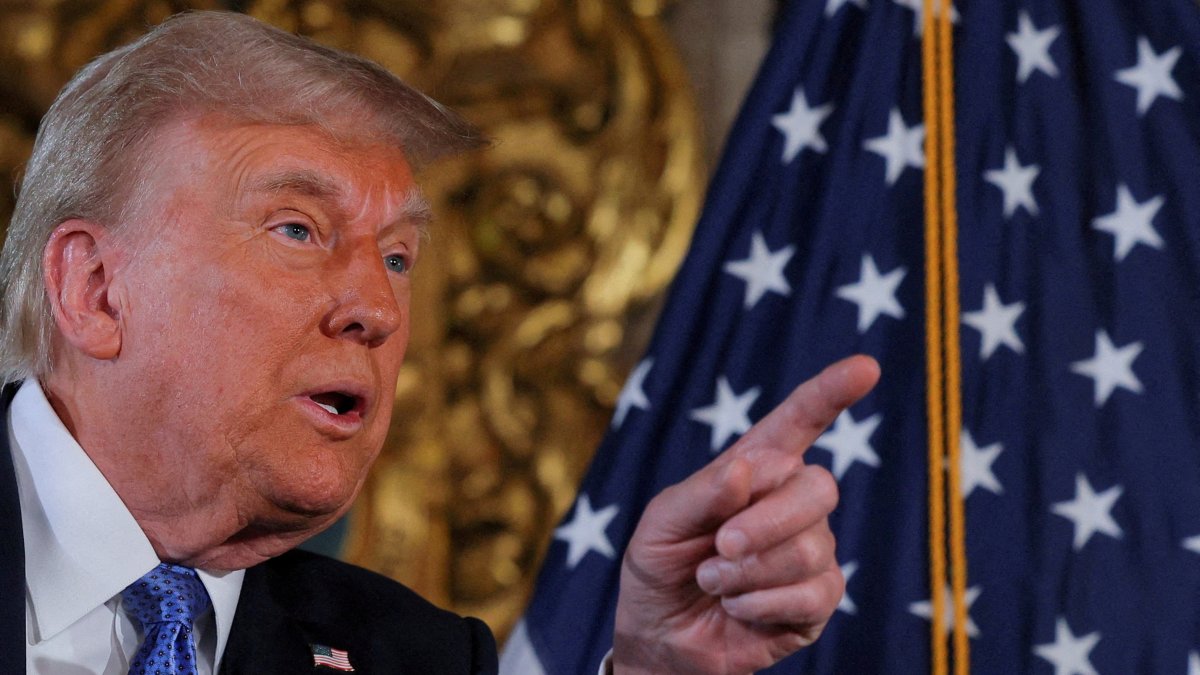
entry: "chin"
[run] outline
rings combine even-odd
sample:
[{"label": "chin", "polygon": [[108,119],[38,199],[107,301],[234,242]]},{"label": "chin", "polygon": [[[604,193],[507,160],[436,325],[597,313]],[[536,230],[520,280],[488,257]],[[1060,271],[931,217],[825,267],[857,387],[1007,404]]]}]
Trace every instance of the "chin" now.
[{"label": "chin", "polygon": [[[287,455],[276,455],[276,461],[258,466],[250,483],[251,489],[257,493],[258,501],[269,512],[260,514],[268,520],[275,518],[285,522],[294,518],[301,523],[311,520],[332,520],[348,510],[363,485],[374,454],[367,455],[362,448],[316,443],[306,445],[295,444]],[[322,529],[330,523],[322,523]]]},{"label": "chin", "polygon": [[282,529],[292,529],[287,526],[293,523],[301,529],[313,529],[313,522],[317,523],[313,534],[327,527],[350,508],[358,492],[359,482],[351,485],[342,485],[319,489],[312,485],[300,486],[292,490],[274,490],[263,495],[276,512],[275,517],[267,516],[266,520],[277,520]]},{"label": "chin", "polygon": [[276,506],[271,513],[260,513],[259,517],[228,539],[190,559],[181,561],[189,566],[215,571],[244,569],[258,564],[294,548],[329,527],[348,509],[350,501],[345,501],[341,507],[320,513],[299,513],[297,505],[286,508]]},{"label": "chin", "polygon": [[237,536],[193,559],[180,561],[185,565],[214,572],[231,571],[249,568],[278,556],[294,548],[324,528],[327,524],[309,531],[295,531],[284,533],[242,532]]}]

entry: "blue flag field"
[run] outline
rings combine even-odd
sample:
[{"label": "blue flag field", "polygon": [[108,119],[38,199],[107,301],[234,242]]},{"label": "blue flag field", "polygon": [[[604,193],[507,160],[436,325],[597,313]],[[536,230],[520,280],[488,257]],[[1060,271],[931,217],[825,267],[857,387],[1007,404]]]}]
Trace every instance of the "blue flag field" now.
[{"label": "blue flag field", "polygon": [[[953,27],[963,425],[961,475],[966,517],[967,611],[972,673],[1200,675],[1200,4],[1193,0],[957,0]],[[710,461],[806,379],[834,360],[859,351],[882,363],[881,386],[839,418],[805,456],[831,470],[840,485],[841,504],[831,518],[848,590],[822,638],[769,673],[930,673],[931,596],[930,580],[924,253],[925,124],[922,111],[921,0],[794,0],[785,8],[778,34],[727,144],[692,245],[673,286],[650,349],[629,378],[607,436],[546,556],[534,596],[504,658],[508,673],[591,674],[611,646],[621,553],[648,499]]]}]

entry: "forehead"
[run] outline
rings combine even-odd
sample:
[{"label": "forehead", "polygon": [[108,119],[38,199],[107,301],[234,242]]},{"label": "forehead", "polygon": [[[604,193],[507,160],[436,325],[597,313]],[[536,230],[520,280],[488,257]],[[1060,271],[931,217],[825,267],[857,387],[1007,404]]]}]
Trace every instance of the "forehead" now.
[{"label": "forehead", "polygon": [[143,182],[154,189],[158,197],[182,193],[237,209],[252,201],[278,195],[297,196],[327,203],[350,212],[370,211],[371,218],[426,220],[427,206],[416,186],[411,169],[401,148],[365,139],[337,137],[318,127],[235,123],[222,118],[208,117],[171,123],[160,132],[153,152],[159,156],[146,163],[150,173]]}]

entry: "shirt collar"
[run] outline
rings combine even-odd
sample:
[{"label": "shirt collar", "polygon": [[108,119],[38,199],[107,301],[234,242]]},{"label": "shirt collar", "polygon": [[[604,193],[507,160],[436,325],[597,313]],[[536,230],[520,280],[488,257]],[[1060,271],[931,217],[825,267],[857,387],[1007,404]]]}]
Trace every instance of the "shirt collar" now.
[{"label": "shirt collar", "polygon": [[210,572],[203,570],[196,570],[208,593],[215,613],[216,629],[216,647],[213,673],[220,672],[221,659],[229,637],[244,578],[245,570],[238,570],[226,572]]},{"label": "shirt collar", "polygon": [[[112,598],[159,563],[151,544],[118,495],[58,418],[39,384],[33,379],[24,381],[11,403],[8,428],[18,482],[26,556],[26,581],[33,624],[29,639],[35,644],[57,634]],[[227,641],[245,572],[223,573],[199,572],[210,596],[216,620],[218,659]]]}]

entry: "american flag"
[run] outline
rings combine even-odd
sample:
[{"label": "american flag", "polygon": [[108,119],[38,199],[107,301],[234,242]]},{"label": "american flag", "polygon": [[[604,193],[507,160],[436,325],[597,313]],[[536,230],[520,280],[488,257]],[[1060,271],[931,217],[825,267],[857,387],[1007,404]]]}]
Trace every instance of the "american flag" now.
[{"label": "american flag", "polygon": [[[961,466],[966,513],[968,632],[972,673],[1143,674],[1200,675],[1200,7],[1195,0],[957,0],[954,13],[963,418]],[[841,488],[841,504],[831,519],[848,590],[823,637],[771,673],[926,673],[931,667],[923,253],[922,0],[795,0],[786,7],[776,38],[729,141],[686,260],[673,286],[655,338],[621,394],[611,429],[548,553],[534,597],[505,657],[508,673],[592,673],[611,644],[621,551],[649,497],[699,468],[826,363],[853,352],[871,353],[884,367],[880,388],[841,416],[805,457],[830,468]]]},{"label": "american flag", "polygon": [[310,648],[312,652],[314,663],[314,667],[322,666],[336,670],[347,672],[355,672],[350,662],[348,652],[344,650],[332,648],[328,646],[320,644],[311,644]]}]

